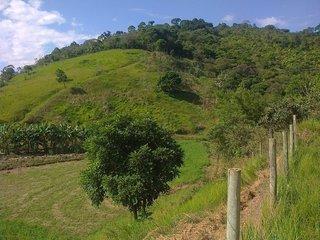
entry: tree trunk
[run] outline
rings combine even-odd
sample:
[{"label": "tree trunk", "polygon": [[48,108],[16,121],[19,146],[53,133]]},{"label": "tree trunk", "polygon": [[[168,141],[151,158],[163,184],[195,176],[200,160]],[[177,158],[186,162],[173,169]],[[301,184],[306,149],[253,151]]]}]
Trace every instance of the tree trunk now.
[{"label": "tree trunk", "polygon": [[144,217],[146,217],[147,214],[146,209],[146,201],[144,198],[143,203],[142,209]]},{"label": "tree trunk", "polygon": [[137,220],[138,218],[138,212],[136,206],[133,207],[133,212],[134,220]]}]

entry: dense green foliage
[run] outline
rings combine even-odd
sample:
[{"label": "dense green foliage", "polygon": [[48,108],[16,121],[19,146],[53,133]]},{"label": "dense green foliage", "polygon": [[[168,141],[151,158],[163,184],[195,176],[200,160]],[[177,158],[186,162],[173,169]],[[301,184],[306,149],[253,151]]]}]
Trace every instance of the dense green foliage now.
[{"label": "dense green foliage", "polygon": [[171,137],[170,134],[160,127],[153,121],[149,119],[134,119],[130,117],[117,117],[116,119],[97,128],[87,142],[87,156],[91,160],[89,168],[83,174],[82,180],[83,186],[92,201],[93,204],[100,205],[104,198],[110,197],[116,202],[128,207],[134,214],[136,220],[138,216],[138,212],[142,211],[144,216],[146,213],[146,207],[151,205],[160,194],[168,191],[169,187],[168,183],[176,177],[183,162],[183,152],[177,144]]},{"label": "dense green foliage", "polygon": [[144,22],[140,23],[137,29],[133,26],[129,26],[128,33],[118,31],[112,35],[110,32],[101,34],[97,39],[87,40],[81,45],[74,42],[69,46],[61,49],[56,48],[52,53],[39,60],[37,64],[44,64],[81,55],[105,50],[118,48],[125,49],[140,49],[152,51],[161,51],[176,56],[184,57],[207,58],[213,57],[215,48],[214,44],[218,42],[218,32],[213,29],[213,25],[204,21],[203,19],[195,19],[191,21],[187,20],[177,20],[171,25],[167,24],[155,25],[153,23],[145,24]]},{"label": "dense green foliage", "polygon": [[0,153],[9,154],[13,153],[20,155],[30,154],[34,155],[43,154],[54,154],[83,152],[82,145],[86,135],[85,131],[81,128],[72,126],[65,124],[55,124],[43,123],[41,124],[33,124],[29,125],[25,124],[0,125]]},{"label": "dense green foliage", "polygon": [[[141,22],[137,28],[133,26],[128,26],[128,32],[118,31],[113,34],[109,31],[102,34],[96,39],[87,40],[82,44],[78,44],[74,42],[69,46],[61,49],[56,48],[52,53],[39,60],[37,64],[46,64],[51,62],[86,54],[105,50],[118,48],[125,49],[140,49],[152,51],[160,51],[175,56],[192,58],[200,60],[209,59],[215,59],[219,53],[219,46],[226,30],[235,30],[249,29],[260,30],[257,26],[246,23],[240,24],[235,24],[231,27],[225,24],[220,24],[214,27],[212,23],[208,23],[202,19],[184,20],[176,18],[171,21],[171,24],[154,24],[154,20],[147,23]],[[267,26],[261,31],[275,33],[279,36],[275,40],[272,35],[268,38],[269,42],[273,42],[282,47],[287,48],[300,46],[307,47],[307,43],[306,38],[291,33],[286,29],[278,29],[273,26]],[[247,84],[250,85],[250,81],[255,81],[256,70],[254,66],[248,66],[245,64],[237,69],[234,73],[234,77],[245,73],[248,74],[247,79]],[[319,32],[314,29],[312,31],[306,32],[301,32],[301,36],[317,35]],[[231,77],[225,86],[232,88],[235,83]]]}]

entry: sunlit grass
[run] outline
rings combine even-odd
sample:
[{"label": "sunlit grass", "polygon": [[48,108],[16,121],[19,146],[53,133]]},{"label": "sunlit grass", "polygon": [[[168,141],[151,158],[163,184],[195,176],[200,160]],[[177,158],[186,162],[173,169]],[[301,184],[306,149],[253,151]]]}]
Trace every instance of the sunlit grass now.
[{"label": "sunlit grass", "polygon": [[[41,121],[60,122],[66,122],[76,124],[88,124],[115,114],[128,114],[150,116],[165,127],[174,132],[187,133],[196,132],[199,125],[207,127],[213,118],[211,109],[206,109],[189,101],[176,98],[157,90],[157,83],[162,73],[153,61],[148,52],[140,50],[109,50],[53,63],[46,66],[35,68],[35,73],[29,76],[22,74],[12,79],[8,85],[0,89],[0,122],[22,121],[27,122]],[[57,68],[63,69],[72,81],[67,83],[66,88],[55,80],[55,72]],[[83,90],[83,94],[71,94],[70,87],[77,87]],[[200,90],[205,88],[208,80],[204,78],[197,84]]]},{"label": "sunlit grass", "polygon": [[262,225],[262,229],[256,229],[252,226],[245,230],[243,239],[254,240],[286,240],[291,239],[295,240],[310,239],[320,239],[320,187],[320,164],[319,166],[320,152],[319,148],[320,142],[319,134],[320,126],[320,122],[311,120],[300,125],[299,129],[303,140],[299,142],[298,150],[290,166],[290,176],[288,182],[282,175],[279,184],[279,202],[275,210],[271,211],[268,207],[264,209],[264,214]]},{"label": "sunlit grass", "polygon": [[49,98],[62,91],[64,91],[64,86],[55,80],[55,72],[58,67],[64,70],[72,81],[67,84],[68,87],[84,83],[90,78],[94,76],[97,71],[110,71],[131,64],[146,54],[142,51],[136,50],[121,51],[117,50],[112,50],[89,55],[83,56],[54,63],[47,66],[36,68],[34,74],[27,76],[25,74],[19,75],[16,78],[12,79],[8,86],[0,89],[0,121],[6,121],[19,120],[23,119],[25,115],[32,111],[36,107],[46,102]]},{"label": "sunlit grass", "polygon": [[[26,239],[33,239],[34,235],[40,239],[53,236],[62,236],[72,236],[84,238],[101,229],[102,234],[111,226],[111,230],[107,233],[111,237],[120,234],[138,234],[138,236],[147,234],[148,229],[152,229],[159,224],[167,227],[180,217],[184,210],[191,207],[193,195],[198,191],[194,185],[171,194],[162,196],[150,210],[154,213],[152,217],[157,221],[149,220],[142,223],[133,221],[131,214],[121,206],[117,206],[106,200],[100,208],[92,207],[89,200],[79,185],[79,175],[81,170],[85,168],[86,161],[57,164],[19,170],[15,170],[11,173],[0,173],[0,206],[1,210],[0,217],[0,234],[13,239],[22,239],[26,234]],[[180,143],[186,154],[185,164],[181,170],[181,179],[175,180],[174,187],[196,181],[204,177],[203,167],[209,163],[207,152],[203,144],[199,142],[182,140]],[[178,210],[174,209],[181,204],[187,205]],[[136,229],[141,224],[141,230]],[[193,207],[196,211],[200,207]]]}]

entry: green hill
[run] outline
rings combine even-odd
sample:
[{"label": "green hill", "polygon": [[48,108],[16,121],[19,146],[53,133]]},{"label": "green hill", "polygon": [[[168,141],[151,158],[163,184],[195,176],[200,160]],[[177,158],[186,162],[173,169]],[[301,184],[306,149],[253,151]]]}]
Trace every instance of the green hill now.
[{"label": "green hill", "polygon": [[[140,50],[110,50],[53,63],[49,65],[35,68],[32,75],[21,74],[12,79],[8,85],[0,89],[0,122],[22,121],[27,122],[52,121],[64,121],[76,124],[84,124],[115,113],[132,113],[152,116],[171,130],[183,132],[193,132],[200,126],[204,125],[209,116],[198,103],[194,103],[192,96],[197,96],[196,93],[183,92],[180,96],[171,97],[158,91],[156,87],[161,71],[154,61],[151,53]],[[55,72],[57,68],[63,69],[72,81],[68,82],[66,88],[55,80]]]}]

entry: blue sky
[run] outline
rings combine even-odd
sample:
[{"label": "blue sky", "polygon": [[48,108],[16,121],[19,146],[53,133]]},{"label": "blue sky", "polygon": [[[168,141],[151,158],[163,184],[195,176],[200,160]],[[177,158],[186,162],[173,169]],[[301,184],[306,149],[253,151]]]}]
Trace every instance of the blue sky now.
[{"label": "blue sky", "polygon": [[32,63],[34,59],[42,56],[50,51],[56,46],[61,47],[69,44],[74,40],[80,42],[86,39],[96,36],[104,31],[126,30],[129,25],[137,25],[142,21],[154,20],[158,23],[169,22],[174,17],[179,17],[183,19],[202,18],[215,24],[222,22],[230,24],[247,20],[260,26],[271,24],[281,28],[287,28],[293,31],[298,31],[310,26],[314,26],[320,23],[320,0],[271,0],[267,1],[257,0],[160,0],[137,0],[133,1],[125,0],[62,0],[0,0],[0,56],[0,66],[11,63],[17,66]]},{"label": "blue sky", "polygon": [[70,20],[75,19],[82,24],[86,33],[95,34],[109,28],[112,31],[120,29],[125,31],[128,25],[136,25],[142,21],[154,20],[157,22],[167,22],[174,17],[179,17],[185,19],[191,19],[196,17],[200,17],[214,23],[220,23],[225,16],[229,15],[233,17],[233,21],[238,22],[245,20],[258,23],[258,19],[263,19],[273,17],[283,21],[281,27],[286,27],[293,31],[301,30],[307,26],[313,26],[320,22],[320,0],[271,0],[267,1],[255,0],[166,0],[137,0],[133,1],[125,0],[110,0],[106,1],[100,0],[84,1],[70,0],[64,1],[48,0],[44,2],[44,8],[55,9]]}]

